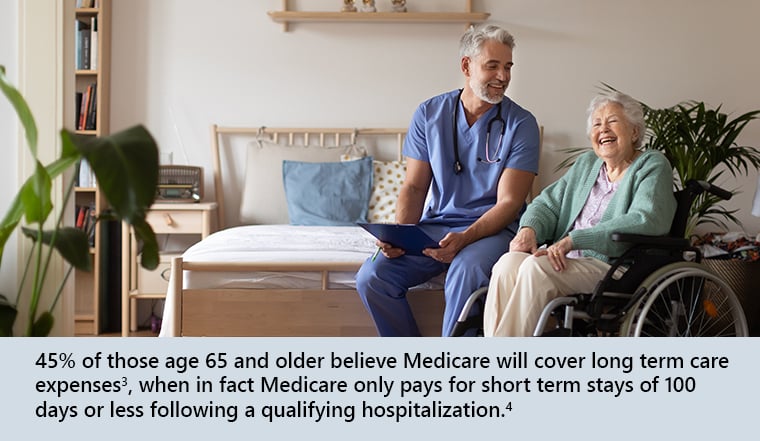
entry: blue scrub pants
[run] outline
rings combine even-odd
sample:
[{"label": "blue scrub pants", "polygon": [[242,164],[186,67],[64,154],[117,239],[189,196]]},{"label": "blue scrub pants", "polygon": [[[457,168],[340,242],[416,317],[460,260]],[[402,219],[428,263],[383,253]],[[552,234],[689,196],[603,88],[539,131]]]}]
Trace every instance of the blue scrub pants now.
[{"label": "blue scrub pants", "polygon": [[[366,308],[373,319],[380,336],[420,336],[420,332],[406,297],[409,288],[421,284],[442,273],[447,271],[444,288],[445,306],[442,328],[442,336],[448,336],[455,325],[463,306],[471,293],[489,283],[492,266],[508,249],[509,243],[514,236],[512,231],[504,230],[496,235],[484,238],[465,247],[458,253],[450,264],[440,263],[426,256],[410,256],[406,255],[390,260],[380,253],[375,260],[367,259],[358,272],[356,278],[357,290]],[[463,231],[466,227],[444,227],[442,231],[440,225],[435,225],[438,234],[430,236],[439,240],[449,231]],[[470,315],[475,315],[481,312],[472,310]]]}]

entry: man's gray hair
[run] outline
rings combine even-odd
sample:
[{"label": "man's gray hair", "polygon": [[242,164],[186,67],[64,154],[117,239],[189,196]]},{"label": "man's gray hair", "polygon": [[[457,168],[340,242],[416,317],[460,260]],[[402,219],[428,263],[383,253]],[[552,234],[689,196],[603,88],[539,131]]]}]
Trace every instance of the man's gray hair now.
[{"label": "man's gray hair", "polygon": [[480,54],[483,43],[488,40],[495,40],[513,49],[515,45],[514,37],[509,32],[502,28],[491,24],[474,27],[470,27],[461,38],[460,43],[460,57],[468,57],[473,58]]},{"label": "man's gray hair", "polygon": [[632,125],[638,129],[638,137],[633,143],[633,147],[638,150],[642,146],[646,131],[646,125],[643,110],[641,103],[630,96],[617,91],[602,92],[593,98],[587,110],[587,136],[590,136],[593,123],[592,119],[595,111],[605,105],[612,103],[618,104],[622,107],[624,116]]}]

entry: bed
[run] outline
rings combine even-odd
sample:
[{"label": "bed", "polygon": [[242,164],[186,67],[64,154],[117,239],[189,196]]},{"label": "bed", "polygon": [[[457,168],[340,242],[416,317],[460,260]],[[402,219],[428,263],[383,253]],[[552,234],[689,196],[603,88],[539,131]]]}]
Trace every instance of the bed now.
[{"label": "bed", "polygon": [[[172,259],[160,336],[375,336],[375,328],[355,289],[354,277],[359,267],[375,251],[374,238],[361,228],[348,221],[358,209],[371,221],[392,222],[397,185],[403,177],[401,150],[405,129],[383,128],[367,129],[237,128],[212,125],[211,130],[211,150],[213,170],[213,189],[218,207],[217,231]],[[443,308],[442,281],[440,277],[425,285],[413,288],[408,297],[423,335],[440,336]],[[332,219],[336,210],[354,211],[338,214],[348,218]],[[232,181],[242,181],[239,191]],[[327,217],[328,225],[319,224]]]}]

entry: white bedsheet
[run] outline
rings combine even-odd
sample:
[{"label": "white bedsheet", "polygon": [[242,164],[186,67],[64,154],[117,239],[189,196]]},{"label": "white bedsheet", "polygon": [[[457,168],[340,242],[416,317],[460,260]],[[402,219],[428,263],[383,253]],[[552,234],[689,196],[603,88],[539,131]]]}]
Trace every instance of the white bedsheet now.
[{"label": "white bedsheet", "polygon": [[[202,241],[195,244],[183,253],[183,262],[265,262],[270,263],[355,262],[361,265],[376,249],[374,237],[358,226],[340,226],[328,227],[281,225],[253,225],[229,228],[212,234]],[[321,274],[314,272],[205,272],[185,271],[183,275],[183,287],[187,289],[242,288],[274,289],[278,288],[299,289],[319,289],[322,281]],[[329,277],[328,289],[355,289],[355,272],[332,272]],[[171,292],[167,293],[160,336],[171,336],[174,319],[172,312],[175,301]],[[415,288],[438,289],[443,286],[443,275],[426,284]]]},{"label": "white bedsheet", "polygon": [[229,261],[248,262],[252,261],[285,262],[341,261],[352,260],[363,261],[374,249],[374,238],[362,228],[355,226],[335,226],[329,227],[313,226],[273,225],[252,225],[229,228],[215,233],[189,248],[184,254],[184,261]]},{"label": "white bedsheet", "polygon": [[[354,262],[360,265],[375,249],[374,238],[360,227],[350,226],[342,227],[328,227],[277,225],[253,225],[230,228],[215,233],[188,249],[183,255],[183,260],[189,262],[265,262],[269,263]],[[297,273],[267,272],[185,272],[183,279],[184,287],[196,289],[229,288],[252,288],[269,289],[278,288],[307,289],[320,287],[321,274],[312,272]],[[354,288],[354,272],[344,273],[331,273],[330,278],[330,289]]]}]

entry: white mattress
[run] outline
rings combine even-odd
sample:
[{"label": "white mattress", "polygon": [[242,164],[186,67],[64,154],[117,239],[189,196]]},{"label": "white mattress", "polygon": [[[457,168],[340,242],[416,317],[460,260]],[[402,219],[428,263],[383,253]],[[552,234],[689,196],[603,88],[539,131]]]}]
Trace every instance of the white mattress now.
[{"label": "white mattress", "polygon": [[[183,252],[183,262],[260,262],[273,263],[354,262],[360,265],[376,250],[374,237],[358,226],[340,226],[326,227],[282,225],[250,225],[230,228],[214,233]],[[316,272],[206,272],[184,271],[182,284],[185,289],[243,288],[252,289],[320,289],[322,281],[321,274]],[[355,289],[355,272],[334,272],[329,275],[328,289]],[[174,319],[171,314],[175,300],[169,291],[166,300],[161,335],[169,335]],[[439,289],[443,286],[444,275],[442,275],[423,285],[414,288]]]},{"label": "white mattress", "polygon": [[[353,226],[327,227],[280,225],[251,225],[231,228],[217,232],[189,248],[183,255],[183,260],[189,262],[262,262],[273,263],[354,262],[360,265],[375,251],[374,238],[362,228]],[[202,273],[185,271],[183,287],[197,289],[230,288],[258,288],[263,289],[284,288],[303,289],[318,288],[321,283],[321,274],[312,272],[295,273],[261,272],[210,272]],[[353,289],[355,272],[339,272],[330,274],[330,289]]]}]

